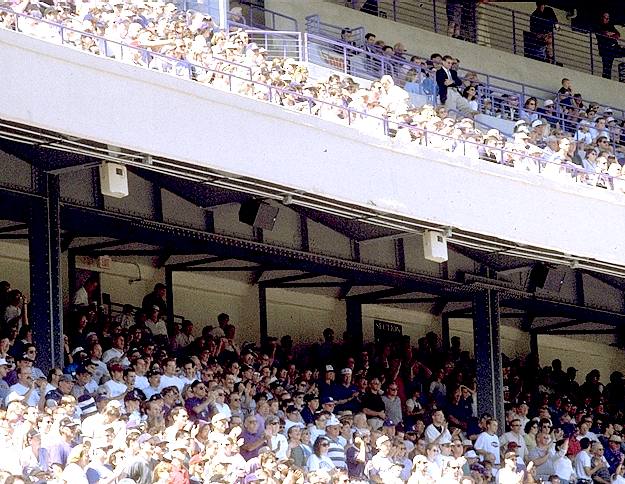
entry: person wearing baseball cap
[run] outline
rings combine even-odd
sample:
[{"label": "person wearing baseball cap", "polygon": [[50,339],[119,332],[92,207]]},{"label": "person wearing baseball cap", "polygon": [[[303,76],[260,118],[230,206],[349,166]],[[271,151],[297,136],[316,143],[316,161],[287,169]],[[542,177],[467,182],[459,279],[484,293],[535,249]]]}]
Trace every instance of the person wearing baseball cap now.
[{"label": "person wearing baseball cap", "polygon": [[302,409],[301,414],[303,420],[306,425],[314,424],[315,420],[315,414],[319,408],[319,399],[317,395],[310,393],[304,396],[305,407]]},{"label": "person wearing baseball cap", "polygon": [[375,445],[378,451],[373,457],[370,462],[370,469],[369,474],[370,478],[376,482],[380,482],[380,475],[390,470],[393,464],[393,461],[390,456],[392,448],[392,441],[386,434],[376,438]]},{"label": "person wearing baseball cap", "polygon": [[347,442],[340,434],[342,425],[336,416],[332,415],[326,422],[326,436],[329,440],[328,455],[336,467],[340,469],[346,469],[347,467],[345,449]]},{"label": "person wearing baseball cap", "polygon": [[328,412],[333,413],[335,409],[336,405],[336,403],[333,397],[329,396],[326,396],[322,397],[321,402],[322,410]]},{"label": "person wearing baseball cap", "polygon": [[340,373],[340,382],[333,387],[332,396],[336,402],[336,411],[349,410],[355,413],[361,408],[357,398],[359,394],[359,390],[352,382],[352,370],[349,368],[343,368]]},{"label": "person wearing baseball cap", "polygon": [[322,399],[327,396],[331,396],[333,392],[333,388],[335,384],[335,379],[336,375],[335,370],[333,366],[328,364],[324,366],[323,380],[319,384],[319,394]]}]

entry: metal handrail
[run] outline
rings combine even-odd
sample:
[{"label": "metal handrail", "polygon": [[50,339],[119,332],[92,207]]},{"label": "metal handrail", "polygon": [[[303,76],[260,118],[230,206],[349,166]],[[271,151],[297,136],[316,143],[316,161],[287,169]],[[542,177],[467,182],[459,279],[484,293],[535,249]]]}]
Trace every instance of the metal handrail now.
[{"label": "metal handrail", "polygon": [[[468,41],[521,55],[531,57],[531,52],[526,52],[525,32],[529,32],[529,14],[513,10],[504,6],[482,3],[477,8],[474,23],[462,29],[462,38]],[[595,33],[591,31],[560,24],[560,29],[554,32],[554,61],[572,69],[600,76],[603,71],[598,67],[602,61],[598,51]],[[447,20],[445,10],[445,0],[424,0],[420,2],[410,2],[394,0],[378,0],[379,16],[437,33],[447,34]],[[359,0],[335,0],[335,3],[358,10],[362,4]]]},{"label": "metal handrail", "polygon": [[[319,27],[320,22],[316,16],[309,16],[307,24],[308,37],[313,43],[324,44],[327,49],[343,58],[344,62],[337,62],[333,59],[321,59],[327,64],[338,70],[363,78],[370,79],[385,73],[391,74],[397,84],[402,85],[404,81],[403,76],[395,73],[404,73],[413,68],[420,69],[419,65],[394,57],[389,58],[373,51],[366,50],[345,42],[340,39],[323,33],[339,30],[339,26],[332,26],[324,30]],[[558,117],[562,117],[564,122],[563,108],[558,97],[554,98],[554,93],[539,87],[522,83],[497,76],[466,68],[460,68],[458,73],[462,77],[470,72],[477,74],[479,78],[483,93],[488,93],[488,98],[493,99],[496,93],[517,96],[519,100],[519,107],[523,106],[527,98],[534,97],[539,101],[554,100]],[[370,65],[374,64],[375,69],[355,70],[349,60],[356,56],[367,57]],[[621,119],[625,118],[625,113],[624,109],[597,103],[612,110]],[[517,108],[500,99],[497,103]],[[406,57],[412,58],[413,54],[406,53]],[[595,101],[584,100],[587,105]],[[316,57],[308,57],[314,62]],[[585,119],[578,116],[578,121]]]},{"label": "metal handrail", "polygon": [[[244,17],[248,26],[254,28],[261,28],[271,30],[285,30],[295,32],[299,31],[298,21],[294,18],[273,10],[267,9],[260,5],[255,4],[249,1],[243,0],[239,2],[242,6],[245,6],[247,11],[244,13]],[[255,18],[260,15],[265,20],[261,23],[256,23]],[[280,29],[276,28],[277,23],[277,19],[279,19],[281,24]]]},{"label": "metal handrail", "polygon": [[[489,160],[503,165],[514,166],[514,161],[518,160],[524,164],[531,163],[539,173],[544,173],[549,167],[560,175],[561,169],[570,176],[570,180],[586,183],[594,177],[614,190],[615,182],[625,184],[625,177],[613,177],[605,173],[597,173],[574,165],[555,162],[532,156],[528,153],[510,151],[500,147],[494,147],[429,130],[398,121],[392,121],[388,116],[380,117],[345,106],[339,105],[304,95],[294,90],[274,86],[228,72],[221,71],[163,55],[144,48],[132,46],[92,34],[71,29],[56,23],[35,19],[31,16],[0,7],[0,11],[31,21],[43,22],[59,29],[69,31],[104,42],[105,46],[110,42],[140,54],[137,58],[156,57],[161,58],[173,65],[182,63],[182,71],[187,71],[189,79],[196,80],[195,72],[212,72],[228,78],[228,91],[233,92],[233,83],[237,82],[258,87],[267,92],[267,101],[274,104],[279,103],[290,96],[301,105],[307,105],[309,115],[316,115],[319,110],[325,108],[338,114],[332,118],[335,122],[343,120],[344,124],[359,127],[361,121],[365,121],[377,131],[369,135],[382,135],[386,137],[395,137],[400,129],[406,130],[423,146],[433,146],[440,150],[439,141],[444,140],[449,145],[447,150],[460,155],[460,148],[463,155],[479,154],[481,150],[490,150],[494,158]],[[148,63],[144,61],[140,66],[148,68]],[[16,29],[19,23],[16,19]],[[65,40],[61,34],[61,41]]]}]

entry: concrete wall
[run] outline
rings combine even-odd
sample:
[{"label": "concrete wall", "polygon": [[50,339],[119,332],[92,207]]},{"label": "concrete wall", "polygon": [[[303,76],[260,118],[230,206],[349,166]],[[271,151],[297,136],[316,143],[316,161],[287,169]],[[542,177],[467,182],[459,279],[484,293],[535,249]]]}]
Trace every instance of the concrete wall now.
[{"label": "concrete wall", "polygon": [[[625,85],[570,69],[553,66],[506,52],[472,44],[428,31],[365,14],[326,0],[265,0],[266,8],[280,12],[297,19],[301,29],[305,29],[305,16],[319,14],[323,22],[341,26],[365,26],[366,30],[376,33],[377,37],[390,45],[401,41],[406,47],[408,51],[428,57],[433,53],[450,54],[460,59],[462,67],[513,80],[540,88],[545,91],[529,91],[544,96],[545,92],[554,93],[559,89],[561,78],[566,77],[572,80],[576,92],[581,92],[585,98],[616,107],[625,107]],[[487,25],[480,25],[484,35],[488,35]],[[600,63],[595,69],[601,69]]]},{"label": "concrete wall", "polygon": [[[277,184],[285,191],[299,190],[319,199],[328,198],[388,214],[537,247],[548,248],[582,259],[594,259],[625,266],[625,257],[620,243],[625,237],[625,226],[615,225],[606,233],[604,220],[619,220],[625,200],[622,194],[550,180],[540,175],[519,173],[509,168],[423,147],[402,148],[349,127],[221,91],[203,85],[50,44],[9,31],[0,31],[0,46],[6,59],[6,76],[16,80],[0,93],[0,117],[134,150]],[[146,189],[144,181],[132,176],[132,190],[139,191]],[[48,92],[68,93],[66,99],[61,97],[51,104]],[[133,119],[133,123],[120,130],[118,120]],[[139,209],[147,214],[151,208],[147,197]],[[40,78],[50,79],[44,92],[37,83]],[[336,9],[336,14],[359,14],[348,9]],[[124,205],[127,201],[106,201],[110,205]],[[584,218],[584,231],[580,230],[580,216]],[[336,246],[337,254],[347,250]]]}]

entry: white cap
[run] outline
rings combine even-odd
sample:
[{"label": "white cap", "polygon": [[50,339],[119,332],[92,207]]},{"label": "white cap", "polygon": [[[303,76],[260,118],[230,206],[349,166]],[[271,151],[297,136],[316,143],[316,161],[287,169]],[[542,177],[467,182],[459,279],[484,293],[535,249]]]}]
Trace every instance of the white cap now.
[{"label": "white cap", "polygon": [[379,448],[385,443],[390,441],[390,439],[388,436],[384,435],[379,437],[378,437],[376,441],[376,447]]},{"label": "white cap", "polygon": [[0,366],[9,366],[9,364],[6,360],[5,358],[0,358]]},{"label": "white cap", "polygon": [[338,420],[336,416],[332,415],[325,423],[326,427],[330,426],[341,425],[340,421]]}]

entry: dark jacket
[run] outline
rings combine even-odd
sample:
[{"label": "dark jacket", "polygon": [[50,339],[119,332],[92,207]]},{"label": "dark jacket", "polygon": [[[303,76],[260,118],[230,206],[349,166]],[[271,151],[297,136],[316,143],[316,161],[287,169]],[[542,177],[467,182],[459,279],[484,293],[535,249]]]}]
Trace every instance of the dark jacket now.
[{"label": "dark jacket", "polygon": [[457,72],[453,69],[449,71],[454,82],[454,84],[450,86],[445,86],[445,81],[450,78],[447,75],[447,74],[443,68],[441,68],[436,71],[436,80],[438,88],[440,100],[443,105],[446,101],[448,96],[448,88],[457,88],[462,86],[462,83],[457,74]]}]

